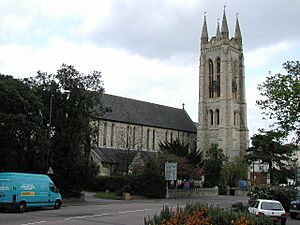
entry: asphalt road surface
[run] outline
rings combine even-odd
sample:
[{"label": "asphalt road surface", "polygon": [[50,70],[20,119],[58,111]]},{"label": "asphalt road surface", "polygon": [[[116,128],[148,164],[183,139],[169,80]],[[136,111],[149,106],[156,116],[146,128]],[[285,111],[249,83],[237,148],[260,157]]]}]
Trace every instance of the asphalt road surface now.
[{"label": "asphalt road surface", "polygon": [[[214,206],[222,208],[230,208],[233,203],[240,202],[246,204],[248,199],[246,197],[232,196],[203,197],[195,199],[176,199],[142,200],[132,200],[128,201],[118,200],[101,200],[93,198],[90,194],[86,194],[86,202],[82,203],[65,203],[61,209],[57,210],[48,208],[37,210],[30,210],[24,213],[20,213],[13,211],[7,211],[0,214],[0,224],[7,225],[87,225],[144,225],[144,218],[149,215],[151,217],[155,214],[160,212],[163,206],[168,206],[175,209],[177,206],[184,207],[187,202],[193,202],[198,201],[214,205]],[[300,225],[300,219],[294,220],[288,218],[287,225]]]}]

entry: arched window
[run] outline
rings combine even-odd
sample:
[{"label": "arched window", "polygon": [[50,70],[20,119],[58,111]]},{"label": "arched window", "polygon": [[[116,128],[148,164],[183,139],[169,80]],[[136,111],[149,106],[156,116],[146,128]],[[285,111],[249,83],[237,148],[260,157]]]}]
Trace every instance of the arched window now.
[{"label": "arched window", "polygon": [[219,109],[216,109],[216,124],[219,125],[220,123],[220,113]]},{"label": "arched window", "polygon": [[105,121],[103,129],[103,146],[106,146],[107,134],[107,124]]},{"label": "arched window", "polygon": [[214,87],[213,84],[214,86],[213,82],[214,84],[213,80],[214,82],[213,73],[214,75],[213,63],[211,59],[208,60],[209,74],[209,98],[213,98],[214,96]]},{"label": "arched window", "polygon": [[237,86],[237,82],[235,78],[233,81],[232,79],[232,88],[233,98],[236,99],[237,99],[237,91],[238,87]]},{"label": "arched window", "polygon": [[212,126],[214,122],[213,115],[213,110],[210,110],[210,114],[209,112],[210,116],[210,123]]},{"label": "arched window", "polygon": [[217,97],[220,97],[221,85],[221,75],[220,77],[221,65],[220,58],[217,58],[217,80],[216,85]]},{"label": "arched window", "polygon": [[238,115],[239,115],[237,111],[235,111],[234,114],[234,126],[238,126],[238,119],[239,121]]},{"label": "arched window", "polygon": [[127,126],[126,135],[126,148],[127,148],[131,147],[129,145],[129,136],[130,128],[131,127]]},{"label": "arched window", "polygon": [[152,148],[154,151],[155,147],[155,130],[153,130],[152,135]]},{"label": "arched window", "polygon": [[114,132],[115,126],[116,125],[112,124],[111,131],[111,143],[110,144],[112,148],[114,145]]},{"label": "arched window", "polygon": [[220,58],[217,58],[216,62],[217,60],[217,74],[220,74],[221,69],[221,65]]},{"label": "arched window", "polygon": [[210,58],[208,62],[209,68],[209,75],[213,75],[214,73],[213,74],[214,70],[213,66],[213,62]]},{"label": "arched window", "polygon": [[132,141],[132,148],[135,149],[135,145],[136,133],[136,129],[137,128],[133,127]]},{"label": "arched window", "polygon": [[146,147],[148,151],[149,149],[149,141],[150,135],[150,131],[151,130],[147,129],[147,133],[146,142]]}]

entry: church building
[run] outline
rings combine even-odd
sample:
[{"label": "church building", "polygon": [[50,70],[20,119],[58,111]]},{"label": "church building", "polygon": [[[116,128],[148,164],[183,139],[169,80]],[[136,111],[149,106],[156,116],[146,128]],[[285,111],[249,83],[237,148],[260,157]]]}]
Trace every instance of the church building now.
[{"label": "church building", "polygon": [[[248,147],[248,135],[245,90],[245,80],[242,38],[238,18],[236,18],[235,33],[234,37],[230,38],[225,10],[224,8],[221,30],[218,23],[215,36],[209,39],[206,18],[205,14],[201,35],[199,77],[198,123],[193,122],[185,110],[137,100],[105,94],[103,98],[103,106],[108,107],[112,110],[96,120],[95,125],[97,130],[96,145],[92,153],[92,159],[100,165],[100,175],[114,175],[121,171],[130,172],[130,165],[138,161],[142,161],[159,151],[159,142],[178,140],[206,153],[212,144],[217,144],[229,158],[242,155]],[[127,163],[127,169],[122,168]]]}]

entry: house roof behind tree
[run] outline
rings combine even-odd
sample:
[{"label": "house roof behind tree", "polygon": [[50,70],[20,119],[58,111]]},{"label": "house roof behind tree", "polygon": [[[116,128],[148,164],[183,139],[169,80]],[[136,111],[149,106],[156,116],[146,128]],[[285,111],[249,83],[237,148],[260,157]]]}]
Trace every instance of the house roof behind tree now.
[{"label": "house roof behind tree", "polygon": [[103,94],[103,106],[111,108],[111,112],[107,112],[100,118],[106,120],[125,123],[148,126],[169,129],[171,129],[197,133],[196,127],[194,123],[184,109],[180,109],[161,105],[128,98],[121,97],[107,94]]}]

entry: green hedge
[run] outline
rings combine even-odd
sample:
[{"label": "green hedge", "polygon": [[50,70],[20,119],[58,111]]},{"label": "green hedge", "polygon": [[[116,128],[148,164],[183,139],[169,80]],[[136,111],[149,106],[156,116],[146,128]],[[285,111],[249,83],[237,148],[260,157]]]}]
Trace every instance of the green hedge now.
[{"label": "green hedge", "polygon": [[124,192],[128,192],[134,195],[140,195],[151,198],[161,198],[165,197],[165,179],[161,176],[155,176],[149,177],[142,175],[130,175],[126,176],[111,177],[105,176],[98,177],[91,181],[86,185],[86,189],[94,192],[105,191],[107,190],[119,193],[120,196]]}]

